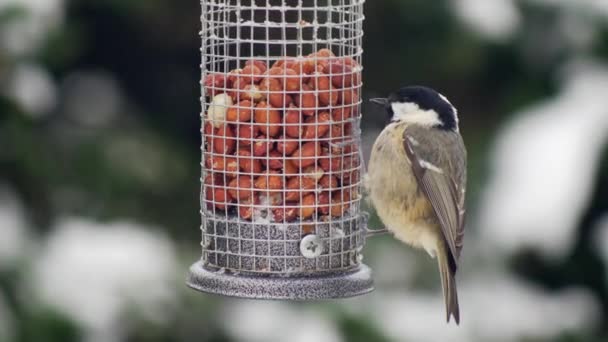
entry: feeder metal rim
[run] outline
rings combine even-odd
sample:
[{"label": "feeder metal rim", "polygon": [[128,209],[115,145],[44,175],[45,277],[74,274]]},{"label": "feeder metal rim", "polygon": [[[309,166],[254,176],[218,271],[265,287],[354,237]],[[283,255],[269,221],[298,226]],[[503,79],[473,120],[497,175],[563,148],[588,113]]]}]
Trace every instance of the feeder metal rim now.
[{"label": "feeder metal rim", "polygon": [[370,268],[362,263],[356,271],[346,272],[337,272],[333,274],[288,277],[272,277],[236,275],[225,272],[214,272],[205,268],[202,261],[198,261],[191,266],[190,273],[186,282],[187,286],[202,293],[249,299],[305,301],[349,298],[366,294],[374,290],[373,281]]}]

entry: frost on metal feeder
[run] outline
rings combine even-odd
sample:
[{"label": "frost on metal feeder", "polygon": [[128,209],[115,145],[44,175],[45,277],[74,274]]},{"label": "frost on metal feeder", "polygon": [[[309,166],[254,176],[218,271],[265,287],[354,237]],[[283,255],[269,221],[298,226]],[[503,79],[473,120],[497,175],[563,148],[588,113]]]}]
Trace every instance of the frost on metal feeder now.
[{"label": "frost on metal feeder", "polygon": [[202,0],[202,178],[201,201],[202,233],[202,259],[191,267],[188,285],[200,291],[237,297],[298,300],[348,297],[367,293],[373,289],[370,269],[361,262],[361,251],[368,233],[365,214],[360,211],[361,191],[360,112],[363,0]]}]

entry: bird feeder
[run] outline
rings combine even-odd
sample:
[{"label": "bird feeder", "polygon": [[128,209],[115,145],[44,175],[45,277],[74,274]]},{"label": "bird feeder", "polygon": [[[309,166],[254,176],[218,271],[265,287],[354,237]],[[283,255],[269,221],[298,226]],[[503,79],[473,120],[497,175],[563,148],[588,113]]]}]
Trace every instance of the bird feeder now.
[{"label": "bird feeder", "polygon": [[357,296],[374,290],[370,270],[362,261],[361,252],[368,234],[366,216],[360,209],[362,168],[360,119],[363,22],[363,0],[202,0],[202,130],[202,177],[201,181],[202,259],[192,266],[187,284],[194,289],[209,293],[250,298],[306,300]]}]

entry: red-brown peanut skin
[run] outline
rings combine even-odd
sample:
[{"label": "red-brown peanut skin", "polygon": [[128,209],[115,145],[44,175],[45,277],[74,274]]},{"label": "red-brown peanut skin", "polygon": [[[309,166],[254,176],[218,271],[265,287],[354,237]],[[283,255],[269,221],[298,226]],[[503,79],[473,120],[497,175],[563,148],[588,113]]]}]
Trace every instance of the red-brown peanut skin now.
[{"label": "red-brown peanut skin", "polygon": [[324,106],[335,106],[338,102],[340,94],[339,91],[334,89],[332,85],[329,77],[322,73],[315,72],[312,76],[308,84],[311,88],[318,91],[318,99],[320,104]]},{"label": "red-brown peanut skin", "polygon": [[238,122],[247,122],[251,120],[253,112],[252,102],[248,100],[245,100],[240,102],[235,106],[229,108],[226,112],[226,120],[233,123]]},{"label": "red-brown peanut skin", "polygon": [[283,81],[283,85],[286,91],[291,92],[296,92],[300,90],[301,89],[301,85],[303,82],[302,77],[296,72],[292,69],[287,68],[286,67],[285,72],[286,77]]},{"label": "red-brown peanut skin", "polygon": [[242,219],[247,220],[251,220],[253,217],[255,205],[259,205],[260,201],[259,197],[256,193],[252,198],[248,198],[240,201],[238,208],[239,215]]},{"label": "red-brown peanut skin", "polygon": [[278,108],[286,108],[293,103],[293,99],[290,95],[286,93],[281,84],[279,80],[275,78],[265,78],[260,84],[260,89],[268,99],[268,101],[273,107]]},{"label": "red-brown peanut skin", "polygon": [[242,72],[242,69],[232,69],[228,74],[228,80],[231,86],[234,87],[236,82],[240,79],[240,76]]},{"label": "red-brown peanut skin", "polygon": [[253,143],[253,139],[259,135],[259,130],[256,124],[250,123],[240,123],[234,126],[237,132],[239,146],[249,146]]},{"label": "red-brown peanut skin", "polygon": [[313,178],[299,176],[295,176],[288,179],[285,187],[287,189],[285,193],[285,201],[290,202],[299,201],[301,197],[305,196],[311,193],[316,189],[317,182]]},{"label": "red-brown peanut skin", "polygon": [[272,141],[267,137],[263,135],[259,135],[253,142],[253,155],[257,157],[261,157],[266,156],[272,149],[273,151]]},{"label": "red-brown peanut skin", "polygon": [[244,95],[243,97],[244,90],[243,90],[246,84],[236,75],[231,76],[232,72],[233,73],[237,71],[233,69],[229,75],[229,79],[230,77],[235,80],[231,82],[231,89],[227,93],[232,99],[234,103],[237,103],[243,100],[244,100]]},{"label": "red-brown peanut skin", "polygon": [[316,164],[316,158],[321,155],[321,151],[322,152],[320,143],[316,142],[309,142],[303,144],[299,149],[294,152],[293,157],[294,157],[293,162],[296,167],[303,168]]},{"label": "red-brown peanut skin", "polygon": [[340,173],[339,176],[343,185],[347,185],[356,184],[359,180],[360,176],[360,172],[359,168],[360,162],[358,156],[348,156],[344,157],[343,166],[343,172]]},{"label": "red-brown peanut skin", "polygon": [[309,75],[315,72],[316,68],[313,59],[299,59],[293,63],[290,68],[296,72],[301,78],[304,83],[308,82],[310,78]]},{"label": "red-brown peanut skin", "polygon": [[293,107],[286,111],[283,119],[284,123],[284,129],[285,133],[288,137],[295,138],[299,138],[302,136],[304,128],[301,124],[302,120],[300,112],[294,107]]},{"label": "red-brown peanut skin", "polygon": [[274,170],[279,170],[283,169],[284,162],[284,158],[282,154],[276,150],[272,150],[268,155],[269,156],[263,157],[261,159],[262,163],[269,169]]},{"label": "red-brown peanut skin", "polygon": [[310,81],[306,84],[312,89],[321,91],[325,91],[329,90],[331,85],[329,76],[328,76],[321,72],[316,72],[311,75]]},{"label": "red-brown peanut skin", "polygon": [[334,217],[342,217],[347,210],[348,210],[350,206],[349,201],[351,200],[351,196],[350,191],[346,190],[338,190],[333,194],[331,201],[330,210],[330,214]]},{"label": "red-brown peanut skin", "polygon": [[312,165],[305,168],[301,170],[301,173],[303,177],[312,179],[313,180],[315,184],[319,182],[321,178],[325,175],[325,173],[320,166],[316,165]]},{"label": "red-brown peanut skin", "polygon": [[230,125],[225,124],[218,129],[216,134],[213,140],[213,149],[216,153],[225,155],[232,154],[235,150],[236,145],[236,141],[234,133]]},{"label": "red-brown peanut skin", "polygon": [[243,82],[250,84],[259,82],[263,77],[263,72],[257,66],[250,64],[244,67],[241,72],[239,76],[239,79],[243,80]]},{"label": "red-brown peanut skin", "polygon": [[276,150],[280,153],[286,155],[284,156],[289,156],[291,155],[298,149],[299,145],[298,140],[295,140],[284,135],[283,134],[276,142]]},{"label": "red-brown peanut skin", "polygon": [[338,180],[336,176],[332,175],[325,175],[319,180],[319,184],[322,188],[330,190],[335,190],[338,186]]},{"label": "red-brown peanut skin", "polygon": [[356,89],[344,89],[339,92],[339,102],[343,104],[344,105],[349,105],[356,104],[359,100],[359,91]]},{"label": "red-brown peanut skin", "polygon": [[279,111],[266,103],[267,102],[261,102],[256,106],[255,113],[255,121],[258,125],[258,129],[264,134],[270,137],[274,137],[278,135],[280,131],[281,116]]},{"label": "red-brown peanut skin", "polygon": [[232,198],[234,198],[239,201],[253,198],[254,192],[253,185],[251,176],[239,176],[231,180],[228,184],[228,192]]},{"label": "red-brown peanut skin", "polygon": [[332,83],[335,87],[340,88],[349,88],[354,85],[356,86],[360,85],[361,79],[360,73],[353,70],[353,67],[343,64],[343,62],[332,62],[324,69],[324,73],[330,75]]},{"label": "red-brown peanut skin", "polygon": [[338,172],[342,170],[343,162],[343,158],[340,156],[336,156],[330,155],[328,148],[323,148],[322,155],[319,159],[319,164],[323,170],[327,173],[334,173]]},{"label": "red-brown peanut skin", "polygon": [[359,182],[360,178],[360,171],[358,170],[354,170],[350,171],[347,171],[343,172],[341,176],[341,180],[343,185],[351,185],[356,184]]},{"label": "red-brown peanut skin", "polygon": [[341,123],[350,119],[353,117],[352,108],[352,106],[344,106],[346,107],[335,108],[332,112],[332,118],[334,122]]},{"label": "red-brown peanut skin", "polygon": [[302,138],[307,140],[316,139],[322,138],[326,136],[330,129],[330,116],[328,112],[321,112],[318,116],[314,117],[310,117],[305,120],[304,131]]},{"label": "red-brown peanut skin", "polygon": [[261,72],[262,73],[264,73],[268,70],[267,65],[265,62],[258,60],[248,60],[245,64],[245,66],[255,65]]},{"label": "red-brown peanut skin", "polygon": [[225,74],[221,74],[216,73],[214,74],[209,74],[205,77],[203,81],[203,85],[205,89],[205,95],[209,97],[213,97],[218,94],[225,92],[229,82]]},{"label": "red-brown peanut skin", "polygon": [[276,222],[293,222],[297,217],[297,209],[294,207],[290,207],[284,208],[280,207],[278,208],[273,208],[272,211],[275,223]]},{"label": "red-brown peanut skin", "polygon": [[330,136],[333,138],[332,141],[341,141],[345,139],[351,138],[352,128],[352,123],[348,122],[342,123],[335,123],[338,121],[334,121],[334,124],[331,125],[331,132]]},{"label": "red-brown peanut skin", "polygon": [[281,84],[283,89],[287,92],[298,92],[301,88],[302,80],[302,76],[298,75],[298,73],[292,69],[288,67],[283,68],[281,67],[273,67],[267,71],[265,76],[275,78],[279,80]]},{"label": "red-brown peanut skin", "polygon": [[208,172],[205,177],[204,180],[204,184],[212,186],[213,185],[220,185],[222,180],[220,173]]},{"label": "red-brown peanut skin", "polygon": [[332,85],[329,91],[320,91],[318,96],[319,102],[321,105],[328,106],[334,106],[338,104],[340,97],[340,91],[335,89]]},{"label": "red-brown peanut skin", "polygon": [[212,123],[207,121],[204,125],[203,127],[204,141],[206,147],[206,151],[211,151],[212,147],[212,140],[217,130],[213,125]]},{"label": "red-brown peanut skin", "polygon": [[236,154],[239,167],[240,170],[245,173],[260,174],[263,170],[261,161],[253,156],[252,155],[250,149],[243,149],[238,150]]},{"label": "red-brown peanut skin", "polygon": [[318,212],[323,215],[329,215],[330,211],[330,209],[331,193],[327,192],[323,192],[318,195],[317,208],[318,206]]},{"label": "red-brown peanut skin", "polygon": [[312,88],[308,85],[304,84],[302,87],[302,92],[295,95],[294,100],[295,104],[300,108],[303,114],[307,116],[311,116],[315,114],[317,109],[319,106],[319,102],[316,94]]},{"label": "red-brown peanut skin", "polygon": [[314,53],[317,57],[326,57],[324,58],[331,57],[336,57],[334,53],[330,49],[326,48],[323,48]]},{"label": "red-brown peanut skin", "polygon": [[207,185],[205,191],[205,196],[208,208],[212,208],[214,205],[216,209],[222,210],[226,210],[228,205],[234,201],[232,197],[224,186],[216,186],[212,187]]},{"label": "red-brown peanut skin", "polygon": [[224,182],[223,175],[220,173],[213,172],[209,171],[205,177],[204,180],[205,190],[208,191],[214,191],[218,188],[223,188]]},{"label": "red-brown peanut skin", "polygon": [[237,160],[233,157],[226,157],[210,155],[205,155],[205,165],[207,170],[224,174],[225,177],[230,179],[234,177],[237,173],[239,169]]},{"label": "red-brown peanut skin", "polygon": [[339,58],[339,62],[345,65],[349,66],[353,68],[360,68],[360,64],[354,59],[351,57],[344,57],[340,59]]},{"label": "red-brown peanut skin", "polygon": [[271,67],[271,69],[274,68],[284,68],[286,67],[291,68],[297,59],[294,57],[284,57],[282,58],[277,60]]},{"label": "red-brown peanut skin", "polygon": [[299,170],[294,164],[292,160],[287,159],[284,161],[283,174],[287,176],[294,176],[299,174]]},{"label": "red-brown peanut skin", "polygon": [[281,194],[277,192],[284,188],[283,176],[277,171],[273,170],[270,170],[257,177],[254,183],[254,187],[259,190],[263,192],[270,192],[270,194],[274,193],[279,195]]},{"label": "red-brown peanut skin", "polygon": [[[207,95],[217,95],[216,88],[234,88],[229,94],[237,104],[227,110],[226,119],[231,124],[215,128],[209,123],[204,126],[207,145],[215,153],[225,155],[204,157],[209,173],[204,182],[208,197],[217,197],[221,202],[212,204],[216,209],[225,210],[233,203],[239,201],[235,212],[244,220],[251,220],[253,216],[253,204],[260,204],[260,196],[266,197],[273,196],[271,211],[276,222],[291,222],[297,219],[306,220],[318,215],[341,217],[348,210],[351,194],[348,189],[337,190],[342,186],[351,186],[360,180],[351,154],[357,151],[356,143],[349,144],[347,140],[352,132],[351,119],[359,113],[352,110],[360,100],[361,70],[357,62],[350,57],[338,58],[328,49],[322,49],[306,57],[286,57],[279,60],[270,68],[261,60],[248,60],[241,69],[236,69],[227,74],[210,74],[203,82]],[[304,175],[309,169],[311,174],[318,174],[318,178]],[[232,154],[239,158],[228,157]],[[245,173],[237,176],[239,171]]]},{"label": "red-brown peanut skin", "polygon": [[331,50],[327,49],[322,49],[318,51],[307,56],[310,58],[320,67],[319,70],[322,71],[335,57],[335,55]]},{"label": "red-brown peanut skin", "polygon": [[299,217],[303,220],[311,218],[314,214],[316,210],[316,199],[314,194],[310,194],[308,195],[303,197],[301,202],[300,203]]}]

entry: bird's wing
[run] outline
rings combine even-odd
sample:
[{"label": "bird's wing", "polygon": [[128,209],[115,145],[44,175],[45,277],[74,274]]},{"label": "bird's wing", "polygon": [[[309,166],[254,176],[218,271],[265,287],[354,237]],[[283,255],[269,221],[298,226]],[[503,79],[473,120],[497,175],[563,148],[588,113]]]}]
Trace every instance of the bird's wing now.
[{"label": "bird's wing", "polygon": [[[446,139],[424,139],[421,135],[405,130],[404,135],[404,145],[405,151],[411,163],[413,172],[420,188],[431,204],[440,225],[442,234],[452,256],[455,268],[463,243],[465,210],[464,205],[466,175],[466,162],[462,155],[451,155],[460,153],[458,147],[447,146],[447,151],[443,152],[446,148]],[[462,152],[466,154],[462,144]],[[423,155],[430,160],[425,160],[422,156]],[[419,152],[427,151],[423,154]]]}]

